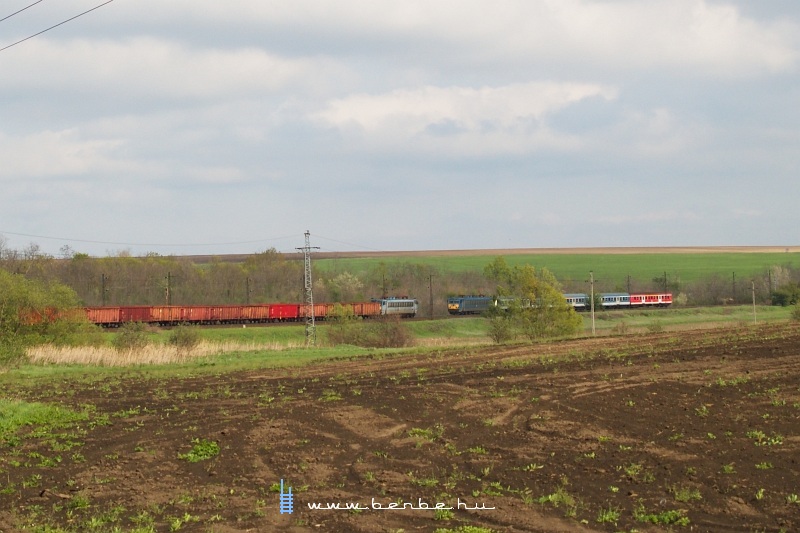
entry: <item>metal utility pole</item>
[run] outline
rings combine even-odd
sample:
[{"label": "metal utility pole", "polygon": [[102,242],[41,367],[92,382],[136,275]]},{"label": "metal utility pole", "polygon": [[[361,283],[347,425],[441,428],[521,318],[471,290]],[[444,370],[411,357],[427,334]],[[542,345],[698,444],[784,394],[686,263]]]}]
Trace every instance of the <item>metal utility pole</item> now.
[{"label": "metal utility pole", "polygon": [[246,276],[246,304],[249,305],[250,303],[250,296],[251,292],[250,285],[250,278]]},{"label": "metal utility pole", "polygon": [[101,296],[102,306],[106,306],[107,300],[107,293],[106,284],[107,278],[106,276],[103,272],[101,275]]},{"label": "metal utility pole", "polygon": [[312,289],[311,249],[319,249],[319,247],[310,247],[310,233],[307,229],[305,233],[305,247],[295,249],[303,251],[304,257],[304,277],[305,299],[305,332],[306,346],[314,346],[316,341],[314,307]]},{"label": "metal utility pole", "polygon": [[166,299],[166,305],[169,306],[171,305],[171,272],[168,272],[166,279],[165,295]]}]

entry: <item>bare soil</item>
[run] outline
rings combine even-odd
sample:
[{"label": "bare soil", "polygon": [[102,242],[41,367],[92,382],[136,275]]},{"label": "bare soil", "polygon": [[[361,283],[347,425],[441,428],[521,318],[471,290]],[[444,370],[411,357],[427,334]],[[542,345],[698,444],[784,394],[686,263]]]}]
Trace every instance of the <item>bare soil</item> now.
[{"label": "bare soil", "polygon": [[[16,531],[35,524],[57,525],[69,531],[107,531],[151,524],[158,531],[323,531],[340,532],[427,531],[471,525],[498,531],[800,531],[800,479],[800,329],[791,325],[769,326],[500,347],[450,349],[424,355],[383,356],[330,362],[306,368],[154,379],[135,374],[106,382],[58,383],[6,391],[4,395],[74,407],[96,405],[95,422],[107,414],[111,425],[83,425],[83,444],[66,451],[54,451],[53,440],[29,433],[15,448],[0,444],[0,486],[14,488],[0,492],[0,532]],[[194,463],[180,457],[193,447],[193,439],[208,439],[221,447],[216,457]],[[280,514],[277,487],[282,478],[294,494],[293,512]],[[309,510],[313,504],[358,504],[366,510]],[[446,505],[454,510],[386,509],[390,505]],[[62,458],[58,466],[37,466],[38,454]]]}]

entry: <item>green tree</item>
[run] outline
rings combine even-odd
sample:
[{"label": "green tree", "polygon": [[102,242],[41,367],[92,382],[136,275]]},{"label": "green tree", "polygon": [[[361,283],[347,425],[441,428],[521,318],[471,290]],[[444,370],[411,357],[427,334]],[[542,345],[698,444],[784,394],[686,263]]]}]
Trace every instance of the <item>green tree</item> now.
[{"label": "green tree", "polygon": [[48,343],[59,345],[80,343],[81,336],[90,335],[95,328],[89,323],[84,313],[78,309],[78,298],[74,291],[68,287],[57,283],[47,283],[27,279],[22,275],[0,270],[0,360],[9,361],[23,356],[26,348],[33,345]]},{"label": "green tree", "polygon": [[790,282],[775,290],[772,294],[772,305],[789,306],[800,303],[800,284]]},{"label": "green tree", "polygon": [[509,267],[504,258],[498,257],[484,269],[484,275],[496,283],[498,296],[512,299],[517,305],[510,305],[507,310],[512,321],[526,337],[532,340],[541,338],[573,335],[579,332],[582,327],[582,320],[564,298],[561,287],[554,275],[544,268],[538,271],[531,265]]},{"label": "green tree", "polygon": [[348,272],[342,272],[327,282],[330,291],[330,295],[333,301],[353,301],[363,297],[362,291],[364,286],[363,282],[356,276]]}]

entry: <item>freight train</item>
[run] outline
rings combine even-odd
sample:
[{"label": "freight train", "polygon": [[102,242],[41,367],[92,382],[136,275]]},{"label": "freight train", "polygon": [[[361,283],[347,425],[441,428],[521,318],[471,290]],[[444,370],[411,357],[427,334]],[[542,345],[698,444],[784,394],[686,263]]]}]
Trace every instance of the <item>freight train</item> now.
[{"label": "freight train", "polygon": [[[277,304],[169,306],[141,306],[89,307],[83,308],[89,321],[103,327],[117,327],[128,322],[139,322],[161,326],[172,326],[182,324],[210,325],[215,324],[241,324],[304,321],[312,311],[309,305],[298,303],[277,303]],[[417,315],[419,303],[416,299],[405,297],[389,297],[362,302],[334,304],[330,303],[313,303],[313,314],[315,319],[324,320],[332,314],[335,305],[341,305],[350,311],[353,316],[368,318],[384,316],[398,316],[404,318],[412,318]]]},{"label": "freight train", "polygon": [[[623,309],[645,307],[669,307],[672,303],[672,293],[600,293],[599,298],[603,309]],[[493,306],[502,305],[498,300],[491,297],[490,296],[460,296],[448,298],[448,312],[453,315],[480,314]],[[568,293],[563,295],[567,303],[578,311],[588,310],[591,306],[590,296],[582,293]]]}]

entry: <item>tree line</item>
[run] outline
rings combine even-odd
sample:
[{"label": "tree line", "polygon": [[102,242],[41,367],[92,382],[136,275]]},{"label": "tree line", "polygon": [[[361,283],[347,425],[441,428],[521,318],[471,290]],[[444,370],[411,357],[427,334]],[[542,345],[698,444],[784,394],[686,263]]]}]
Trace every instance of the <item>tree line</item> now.
[{"label": "tree line", "polygon": [[[9,249],[0,235],[0,269],[33,280],[67,285],[74,290],[81,305],[91,306],[142,305],[215,305],[304,301],[304,272],[302,260],[291,259],[273,248],[253,254],[240,264],[219,260],[199,265],[184,257],[163,256],[153,253],[138,258],[122,252],[106,257],[96,258],[64,248],[60,257],[44,254],[35,243],[21,250]],[[421,316],[440,316],[446,314],[448,296],[464,294],[497,295],[496,281],[484,271],[451,272],[439,267],[409,261],[369,263],[360,272],[313,267],[314,301],[338,302],[361,301],[383,296],[407,296],[419,299]],[[599,280],[595,285],[594,292],[638,292],[661,291],[672,292],[677,305],[715,305],[751,302],[754,291],[757,303],[793,303],[794,296],[781,296],[800,285],[800,271],[790,266],[774,266],[755,278],[717,273],[690,283],[682,283],[678,274],[663,273],[648,279]],[[582,282],[568,281],[561,285],[562,291],[589,293],[589,284]]]},{"label": "tree line", "polygon": [[[0,236],[0,362],[18,357],[32,344],[94,344],[104,342],[82,313],[67,312],[80,306],[119,305],[214,305],[268,302],[298,302],[304,300],[304,269],[302,261],[291,259],[273,249],[251,255],[241,264],[218,261],[198,265],[186,258],[151,255],[135,258],[124,252],[100,259],[73,252],[58,258],[42,253],[35,244],[21,250],[10,250]],[[313,269],[315,301],[336,302],[361,301],[383,295],[408,296],[419,299],[421,316],[441,316],[447,314],[446,298],[461,294],[496,295],[506,303],[487,314],[490,335],[497,343],[520,336],[531,339],[572,335],[581,329],[581,319],[565,301],[561,292],[588,292],[585,285],[563,285],[546,269],[529,265],[510,267],[498,256],[480,272],[450,272],[421,263],[399,262],[371,264],[358,272]],[[672,291],[676,304],[713,305],[724,303],[750,303],[754,294],[758,303],[795,306],[800,320],[800,271],[789,266],[775,266],[763,279],[737,280],[714,274],[690,284],[681,284],[678,276],[658,276],[648,281],[626,280],[640,291]],[[406,345],[410,334],[398,324],[357,325],[343,315],[331,327],[332,335],[347,343],[381,346],[389,339],[393,345]],[[627,292],[606,282],[595,285],[595,292]]]}]

